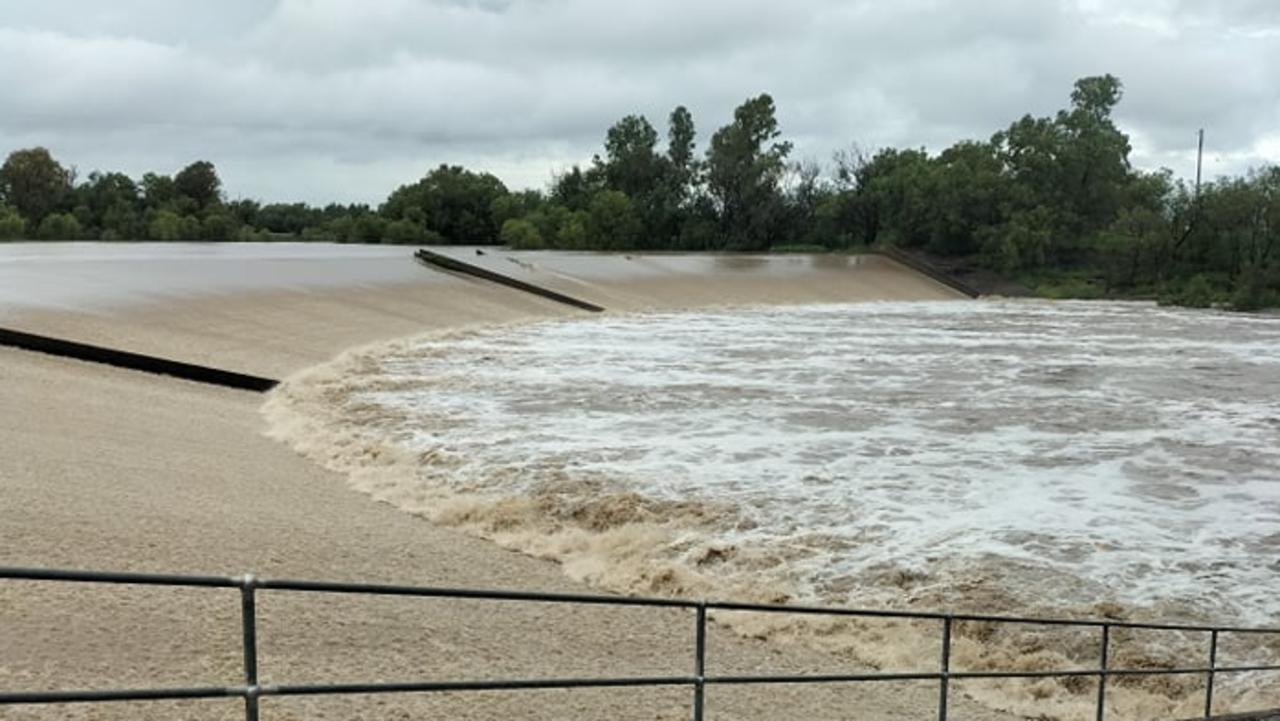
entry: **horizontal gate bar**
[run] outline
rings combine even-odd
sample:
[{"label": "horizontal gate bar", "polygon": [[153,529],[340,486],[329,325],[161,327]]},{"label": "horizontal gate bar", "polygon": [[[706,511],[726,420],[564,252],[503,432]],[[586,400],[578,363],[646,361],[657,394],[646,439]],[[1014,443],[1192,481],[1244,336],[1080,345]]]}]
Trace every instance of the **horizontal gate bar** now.
[{"label": "horizontal gate bar", "polygon": [[[1057,626],[1126,628],[1141,630],[1267,634],[1280,634],[1280,627],[1252,627],[1136,622],[1114,620],[1046,618],[914,611],[846,608],[800,605],[743,603],[726,601],[698,601],[672,598],[454,588],[388,584],[352,583],[260,578],[255,576],[252,581],[255,588],[262,590],[377,595],[389,595],[484,600],[603,605],[688,608],[692,610],[703,604],[708,610],[920,620],[971,622]],[[243,587],[248,576],[196,576],[0,567],[0,579],[37,580],[74,582],[205,587]]]},{"label": "horizontal gate bar", "polygon": [[465,681],[368,683],[262,686],[257,690],[260,696],[289,696],[345,694],[418,693],[443,692],[599,688],[651,687],[666,686],[693,686],[697,680],[693,677],[639,677],[617,678],[485,680]]},{"label": "horizontal gate bar", "polygon": [[[240,697],[253,693],[258,696],[281,696],[441,692],[669,686],[695,686],[700,679],[693,676],[636,677],[608,678],[502,679],[491,680],[321,684],[183,688],[9,692],[0,693],[0,705],[68,703],[118,701],[142,701]],[[1214,673],[1280,672],[1280,665],[1257,665],[1209,668],[1149,669],[1080,669],[1052,671],[951,671],[946,676],[954,680],[975,679],[1022,679],[1068,677],[1187,675]],[[706,676],[701,681],[708,685],[801,684],[830,683],[927,681],[941,679],[945,674],[938,672]]]},{"label": "horizontal gate bar", "polygon": [[193,688],[86,690],[17,692],[0,692],[0,705],[76,703],[128,701],[147,701],[239,697],[248,692],[245,687],[195,687]]}]

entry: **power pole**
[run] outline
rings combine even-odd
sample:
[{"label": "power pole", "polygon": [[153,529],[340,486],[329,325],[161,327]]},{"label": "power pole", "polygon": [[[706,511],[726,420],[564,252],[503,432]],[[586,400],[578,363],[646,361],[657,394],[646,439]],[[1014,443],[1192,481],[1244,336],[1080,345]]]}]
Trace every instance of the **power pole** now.
[{"label": "power pole", "polygon": [[1202,127],[1198,132],[1198,145],[1195,190],[1195,198],[1198,200],[1200,196],[1202,165],[1202,161],[1204,142],[1204,130]]},{"label": "power pole", "polygon": [[1203,150],[1204,140],[1204,128],[1198,130],[1198,143],[1195,190],[1191,209],[1181,236],[1174,244],[1172,251],[1176,254],[1190,236],[1198,219],[1201,205],[1200,200]]}]

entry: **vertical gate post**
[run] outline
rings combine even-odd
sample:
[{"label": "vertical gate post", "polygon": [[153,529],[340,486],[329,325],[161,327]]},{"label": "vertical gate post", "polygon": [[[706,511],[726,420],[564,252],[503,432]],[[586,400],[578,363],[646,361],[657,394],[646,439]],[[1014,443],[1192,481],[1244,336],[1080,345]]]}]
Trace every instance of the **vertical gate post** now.
[{"label": "vertical gate post", "polygon": [[1205,706],[1204,711],[1204,718],[1208,719],[1212,717],[1212,710],[1216,663],[1219,631],[1215,629],[1210,632],[1209,670],[1207,674]]},{"label": "vertical gate post", "polygon": [[693,721],[703,721],[704,715],[705,670],[706,652],[706,602],[699,602],[696,612],[695,661],[694,676]]},{"label": "vertical gate post", "polygon": [[242,635],[244,680],[246,688],[244,697],[246,721],[259,721],[259,703],[257,663],[255,577],[246,574],[241,580]]},{"label": "vertical gate post", "polygon": [[1110,624],[1104,623],[1101,628],[1101,645],[1098,684],[1098,690],[1096,710],[1096,721],[1104,721],[1106,686],[1108,677]]},{"label": "vertical gate post", "polygon": [[938,721],[947,721],[948,711],[948,701],[950,666],[952,618],[949,614],[943,617],[942,634],[942,641],[940,659],[940,674]]}]

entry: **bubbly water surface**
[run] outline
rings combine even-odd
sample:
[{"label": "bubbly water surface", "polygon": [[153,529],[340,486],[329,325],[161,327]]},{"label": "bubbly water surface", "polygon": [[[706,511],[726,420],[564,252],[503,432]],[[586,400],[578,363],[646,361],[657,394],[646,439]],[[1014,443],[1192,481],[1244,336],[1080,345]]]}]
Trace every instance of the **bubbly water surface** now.
[{"label": "bubbly water surface", "polygon": [[362,398],[399,414],[401,437],[418,450],[452,460],[444,482],[463,492],[515,498],[553,490],[561,501],[584,503],[606,490],[661,502],[708,503],[724,511],[677,529],[660,552],[704,569],[710,556],[727,559],[722,573],[785,585],[792,594],[826,602],[980,608],[1066,607],[1105,600],[1170,614],[1275,624],[1280,606],[1280,319],[1114,303],[993,301],[832,305],[593,318],[496,329],[421,343],[383,359],[380,372],[404,382]]}]

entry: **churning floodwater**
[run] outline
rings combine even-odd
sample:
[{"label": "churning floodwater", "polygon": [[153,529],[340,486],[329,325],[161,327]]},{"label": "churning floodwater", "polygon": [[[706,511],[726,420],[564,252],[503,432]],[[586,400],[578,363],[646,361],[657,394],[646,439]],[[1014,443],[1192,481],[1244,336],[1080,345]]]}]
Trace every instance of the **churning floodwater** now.
[{"label": "churning floodwater", "polygon": [[[1143,304],[996,301],[830,305],[591,318],[492,329],[419,341],[382,358],[376,370],[391,386],[359,393],[359,402],[386,410],[396,442],[417,452],[426,470],[416,481],[487,503],[497,515],[517,507],[549,517],[529,531],[615,533],[629,525],[652,529],[643,552],[708,579],[777,590],[777,596],[846,604],[1004,609],[1087,607],[1103,600],[1158,614],[1274,624],[1280,608],[1280,322],[1277,318],[1165,309]],[[570,543],[583,575],[621,581],[639,549],[617,539],[590,549]],[[640,563],[632,589],[658,582],[651,563]],[[483,511],[469,505],[464,519],[484,526]]]},{"label": "churning floodwater", "polygon": [[[383,502],[561,564],[568,575],[611,591],[765,601],[806,601],[835,605],[1280,626],[1280,319],[1132,303],[1013,301],[825,305],[586,317],[456,331],[359,351],[285,382],[266,405],[273,433]],[[714,619],[753,637],[818,644],[861,668],[912,670],[937,666],[937,628],[736,617]],[[962,623],[951,651],[954,667],[1003,671],[1081,668],[1096,664],[1099,641],[1090,632],[1065,637],[1034,627],[966,628]],[[1063,720],[1094,718],[1091,685],[1064,677],[965,687],[964,692],[996,708]],[[1121,680],[1108,690],[1107,706],[1124,718],[1190,718],[1203,708],[1202,678],[1184,675]],[[1203,634],[1122,637],[1117,631],[1110,659],[1116,668],[1183,668],[1206,663]],[[1248,708],[1275,704],[1274,676],[1223,675],[1217,697]],[[1237,636],[1218,661],[1252,665],[1280,658],[1280,636]]]}]

